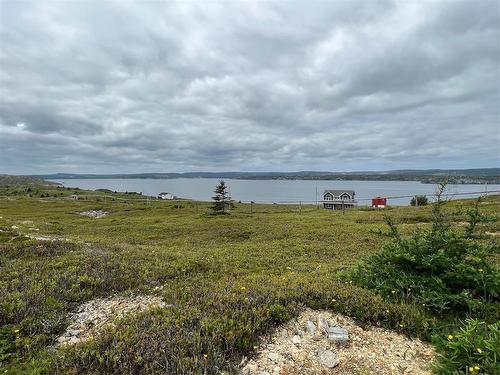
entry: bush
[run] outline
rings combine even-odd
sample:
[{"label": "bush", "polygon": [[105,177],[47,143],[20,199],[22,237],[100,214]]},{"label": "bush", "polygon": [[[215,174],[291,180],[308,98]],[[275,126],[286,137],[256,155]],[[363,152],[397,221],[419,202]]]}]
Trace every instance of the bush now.
[{"label": "bush", "polygon": [[422,196],[417,196],[412,198],[410,202],[411,207],[416,205],[419,206],[427,205],[428,203],[428,198],[424,195],[420,195]]},{"label": "bush", "polygon": [[440,375],[453,374],[500,374],[500,364],[498,363],[497,356],[500,351],[500,323],[489,324],[476,320],[467,320],[458,332],[445,336],[447,337],[435,336],[434,341],[436,345],[438,354],[436,361],[433,365],[433,369],[435,373]]},{"label": "bush", "polygon": [[473,229],[477,222],[478,215],[470,215],[469,227],[462,233],[456,233],[446,222],[441,210],[442,201],[438,201],[434,207],[431,228],[419,231],[410,238],[402,238],[396,226],[391,219],[387,220],[390,230],[389,234],[392,239],[382,250],[360,264],[348,275],[348,279],[356,284],[373,290],[390,300],[415,303],[439,314],[446,312],[473,312],[477,314],[488,309],[490,303],[498,303],[500,292],[500,270],[490,258],[498,252],[499,244],[488,244],[474,240]]}]

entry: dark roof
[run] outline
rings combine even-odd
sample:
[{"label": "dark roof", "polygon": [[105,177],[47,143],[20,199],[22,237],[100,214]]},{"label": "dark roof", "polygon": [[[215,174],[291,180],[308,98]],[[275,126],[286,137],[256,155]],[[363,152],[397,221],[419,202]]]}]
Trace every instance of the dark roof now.
[{"label": "dark roof", "polygon": [[345,193],[349,194],[352,197],[354,197],[355,193],[353,190],[325,190],[323,194],[324,196],[326,193],[330,193],[335,196],[340,196]]},{"label": "dark roof", "polygon": [[166,192],[162,192],[157,195],[161,195],[172,194],[167,192]]}]

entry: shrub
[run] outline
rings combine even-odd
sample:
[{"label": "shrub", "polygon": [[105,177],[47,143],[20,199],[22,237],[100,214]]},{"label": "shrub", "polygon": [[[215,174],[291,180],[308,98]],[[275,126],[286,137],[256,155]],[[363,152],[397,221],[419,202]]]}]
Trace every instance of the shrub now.
[{"label": "shrub", "polygon": [[280,323],[285,322],[291,319],[292,318],[292,314],[288,311],[288,309],[280,304],[272,304],[269,308],[269,314],[272,321],[276,323]]},{"label": "shrub", "polygon": [[497,357],[500,352],[500,323],[488,324],[484,322],[476,320],[468,320],[462,326],[458,332],[445,336],[435,336],[434,341],[437,348],[438,355],[436,360],[432,367],[435,373],[439,375],[452,374],[500,374],[500,366]]},{"label": "shrub", "polygon": [[419,206],[427,205],[428,203],[428,199],[425,195],[421,195],[419,196],[413,197],[410,202],[411,207],[416,205]]},{"label": "shrub", "polygon": [[473,232],[476,222],[469,221],[469,227],[462,233],[456,232],[447,224],[441,209],[442,202],[438,200],[433,209],[431,228],[419,231],[410,238],[402,238],[395,224],[388,217],[389,233],[392,241],[379,252],[357,266],[348,276],[351,281],[358,285],[374,290],[379,294],[393,301],[412,302],[425,307],[435,313],[473,311],[477,313],[488,308],[488,303],[498,303],[500,292],[500,270],[490,258],[500,249],[497,243],[489,244],[474,240]]}]

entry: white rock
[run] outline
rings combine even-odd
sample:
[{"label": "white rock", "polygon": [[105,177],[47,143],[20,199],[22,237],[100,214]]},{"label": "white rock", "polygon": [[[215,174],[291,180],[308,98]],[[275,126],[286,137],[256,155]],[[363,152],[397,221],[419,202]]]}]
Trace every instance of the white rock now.
[{"label": "white rock", "polygon": [[307,333],[312,335],[314,334],[316,330],[316,325],[311,321],[309,319],[306,323],[306,331]]},{"label": "white rock", "polygon": [[330,350],[327,350],[323,348],[318,351],[318,357],[321,364],[329,368],[333,368],[339,364],[339,361],[337,355]]},{"label": "white rock", "polygon": [[294,345],[299,346],[301,343],[301,339],[299,335],[294,335],[292,339],[293,344],[296,344]]},{"label": "white rock", "polygon": [[323,333],[328,334],[329,325],[327,320],[324,317],[320,316],[319,316],[317,321],[318,329],[319,330]]}]

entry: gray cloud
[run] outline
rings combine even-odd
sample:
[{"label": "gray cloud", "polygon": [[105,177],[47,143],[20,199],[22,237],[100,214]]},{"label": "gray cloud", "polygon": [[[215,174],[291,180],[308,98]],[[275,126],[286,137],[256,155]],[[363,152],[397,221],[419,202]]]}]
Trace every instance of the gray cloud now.
[{"label": "gray cloud", "polygon": [[496,0],[436,1],[355,1],[323,2],[138,2],[118,1],[90,2],[0,2],[0,173],[191,171],[198,170],[351,170],[414,168],[446,168],[499,166],[500,122],[500,26],[499,5]]}]

